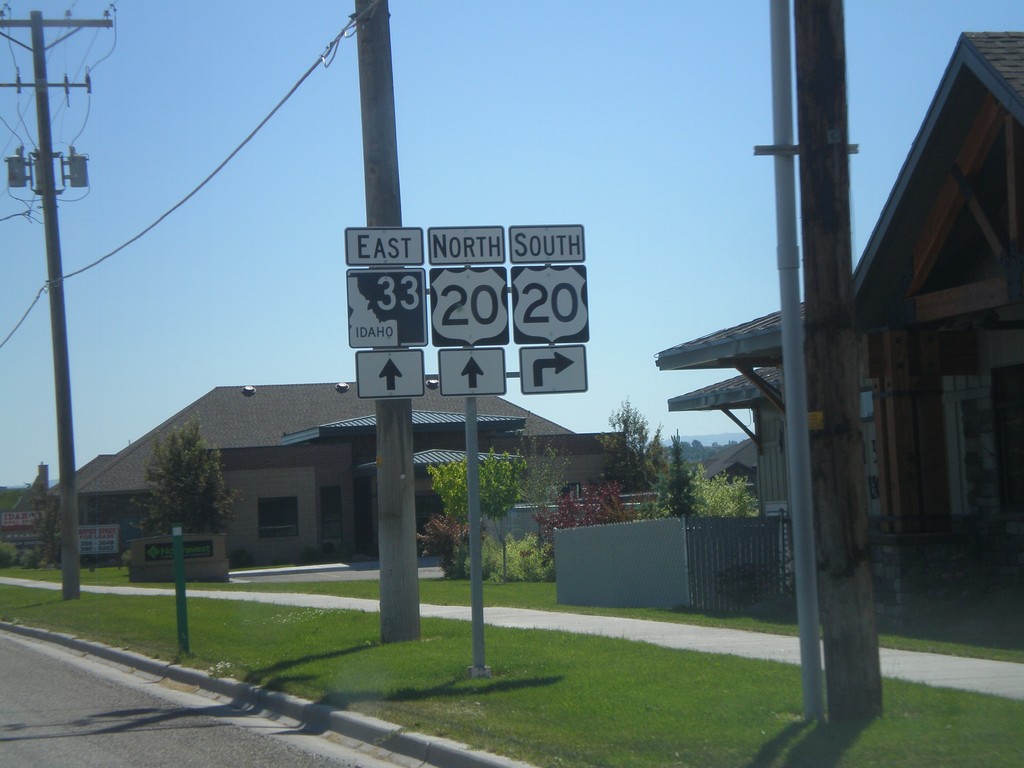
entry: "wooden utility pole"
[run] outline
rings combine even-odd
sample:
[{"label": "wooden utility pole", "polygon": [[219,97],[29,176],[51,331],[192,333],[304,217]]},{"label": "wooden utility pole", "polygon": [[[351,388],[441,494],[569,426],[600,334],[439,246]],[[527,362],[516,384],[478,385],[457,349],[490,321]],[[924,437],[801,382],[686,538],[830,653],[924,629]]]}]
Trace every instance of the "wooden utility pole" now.
[{"label": "wooden utility pole", "polygon": [[[57,201],[57,194],[48,92],[50,87],[84,87],[77,84],[48,84],[44,27],[57,27],[80,29],[84,27],[111,27],[111,20],[44,20],[41,11],[32,11],[28,21],[0,18],[0,29],[31,28],[31,47],[5,34],[9,42],[32,51],[39,146],[36,165],[36,189],[42,201],[47,267],[54,371],[60,495],[61,499],[61,541],[62,597],[66,600],[80,598],[79,524],[69,359]],[[20,83],[2,85],[6,87],[22,87]]]},{"label": "wooden utility pole", "polygon": [[854,319],[850,225],[847,104],[843,7],[842,0],[795,0],[795,32],[807,363],[812,486],[817,538],[818,584],[821,606],[828,713],[831,721],[863,720],[879,716],[883,707],[868,535],[863,446],[859,409],[860,375]]},{"label": "wooden utility pole", "polygon": [[[377,482],[378,531],[380,566],[380,613],[381,641],[385,643],[420,639],[418,567],[416,543],[411,401],[407,399],[382,399],[376,401]],[[381,0],[356,0],[358,61],[361,103],[366,211],[367,227],[400,227],[402,223],[388,1]]]}]

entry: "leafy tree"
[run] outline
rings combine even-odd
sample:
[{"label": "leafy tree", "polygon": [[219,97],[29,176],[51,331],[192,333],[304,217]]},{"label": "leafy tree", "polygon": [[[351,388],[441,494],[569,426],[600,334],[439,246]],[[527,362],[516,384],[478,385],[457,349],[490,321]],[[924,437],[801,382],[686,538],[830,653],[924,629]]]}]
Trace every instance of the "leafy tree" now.
[{"label": "leafy tree", "polygon": [[223,477],[219,450],[210,448],[201,436],[198,421],[190,420],[182,426],[173,430],[164,442],[156,439],[151,456],[145,467],[145,478],[152,494],[148,502],[148,513],[142,523],[143,530],[152,534],[168,533],[172,524],[181,523],[185,531],[193,533],[222,532],[230,521],[235,494],[226,487]]},{"label": "leafy tree", "polygon": [[[492,450],[478,465],[481,516],[497,520],[504,518],[520,497],[520,479],[526,467],[525,461],[519,457],[513,457],[506,453],[498,457]],[[441,499],[446,514],[462,521],[468,520],[468,495],[466,471],[466,459],[460,461],[428,467],[434,490]]]},{"label": "leafy tree", "polygon": [[657,486],[659,504],[668,510],[669,514],[678,517],[683,517],[694,513],[696,501],[695,489],[694,468],[684,457],[684,444],[678,436],[673,436],[669,449],[668,469],[659,479]]},{"label": "leafy tree", "polygon": [[742,478],[729,478],[724,473],[706,479],[701,471],[694,474],[695,498],[694,512],[699,515],[721,517],[756,517],[759,513],[757,501]]},{"label": "leafy tree", "polygon": [[[478,466],[480,512],[482,517],[502,522],[520,497],[520,482],[527,465],[523,459],[505,454],[497,457],[492,449]],[[452,523],[464,523],[468,521],[468,492],[465,459],[456,462],[428,467],[434,490],[440,497],[447,517],[452,518]],[[462,530],[449,523],[437,526],[439,531],[457,531]],[[505,552],[505,533],[499,529],[498,536]],[[455,547],[460,542],[453,542],[451,546]],[[468,537],[468,525],[464,534]]]},{"label": "leafy tree", "polygon": [[61,522],[60,499],[50,494],[41,477],[37,477],[31,488],[31,506],[35,513],[35,532],[39,542],[38,547],[41,566],[55,566],[60,560],[61,530]]},{"label": "leafy tree", "polygon": [[613,434],[599,435],[598,439],[606,453],[604,475],[606,481],[619,483],[626,494],[651,490],[667,467],[660,425],[651,436],[647,419],[627,400],[609,417],[609,423],[613,430]]},{"label": "leafy tree", "polygon": [[532,506],[538,511],[545,511],[556,505],[566,484],[568,459],[559,455],[551,444],[542,445],[536,437],[526,437],[523,442],[525,468],[520,481],[520,500]]}]

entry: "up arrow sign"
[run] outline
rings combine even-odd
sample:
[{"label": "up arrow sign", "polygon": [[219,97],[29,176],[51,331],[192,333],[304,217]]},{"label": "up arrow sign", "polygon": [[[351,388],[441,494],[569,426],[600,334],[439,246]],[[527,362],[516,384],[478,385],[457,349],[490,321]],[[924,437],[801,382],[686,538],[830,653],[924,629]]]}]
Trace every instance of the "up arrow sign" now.
[{"label": "up arrow sign", "polygon": [[403,375],[395,363],[393,359],[389,358],[379,374],[379,378],[386,379],[386,387],[389,392],[396,390],[396,379]]},{"label": "up arrow sign", "polygon": [[442,395],[453,396],[502,395],[506,392],[504,348],[477,347],[470,349],[444,349],[438,350],[440,389]]},{"label": "up arrow sign", "polygon": [[419,349],[394,349],[386,350],[360,351],[356,353],[357,393],[360,398],[371,399],[420,397],[424,395],[424,375],[423,352]]},{"label": "up arrow sign", "polygon": [[469,389],[477,389],[478,378],[484,375],[484,371],[474,357],[471,356],[461,372],[462,376],[467,378]]}]

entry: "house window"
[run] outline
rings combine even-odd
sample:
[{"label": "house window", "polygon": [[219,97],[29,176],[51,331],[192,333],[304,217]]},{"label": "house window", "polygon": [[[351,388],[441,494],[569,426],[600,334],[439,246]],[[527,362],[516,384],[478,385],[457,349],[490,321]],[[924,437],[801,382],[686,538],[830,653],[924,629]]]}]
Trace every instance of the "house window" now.
[{"label": "house window", "polygon": [[259,538],[269,538],[292,537],[298,535],[298,502],[297,497],[278,497],[274,498],[259,498],[258,503],[258,532]]},{"label": "house window", "polygon": [[999,468],[1001,501],[1004,507],[1024,509],[1024,364],[1009,367],[993,369],[993,397]]}]

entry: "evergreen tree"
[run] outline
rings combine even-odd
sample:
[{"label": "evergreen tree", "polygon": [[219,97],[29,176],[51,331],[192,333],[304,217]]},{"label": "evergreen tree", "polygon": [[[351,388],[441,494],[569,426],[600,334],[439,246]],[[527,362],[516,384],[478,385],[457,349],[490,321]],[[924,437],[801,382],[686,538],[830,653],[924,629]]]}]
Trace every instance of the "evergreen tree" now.
[{"label": "evergreen tree", "polygon": [[627,400],[609,417],[609,423],[614,432],[597,436],[605,452],[604,480],[619,484],[625,493],[647,492],[655,488],[659,478],[667,468],[660,425],[651,437],[647,419]]},{"label": "evergreen tree", "polygon": [[694,514],[696,499],[695,493],[694,466],[684,458],[684,444],[678,436],[673,436],[669,449],[668,469],[662,476],[658,485],[659,504],[668,509],[672,516],[682,517]]}]

